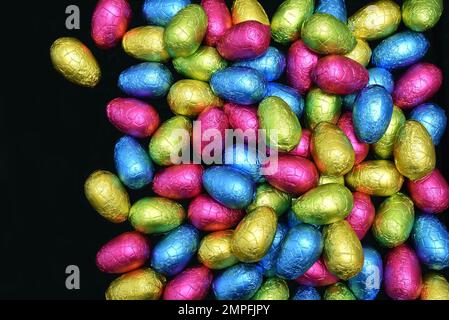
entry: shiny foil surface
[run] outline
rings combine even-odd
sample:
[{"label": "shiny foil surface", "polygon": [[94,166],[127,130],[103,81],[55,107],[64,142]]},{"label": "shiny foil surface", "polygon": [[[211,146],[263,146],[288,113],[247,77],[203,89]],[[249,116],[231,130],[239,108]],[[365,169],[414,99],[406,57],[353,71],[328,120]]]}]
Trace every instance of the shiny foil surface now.
[{"label": "shiny foil surface", "polygon": [[321,300],[321,298],[320,294],[316,288],[308,286],[299,286],[295,294],[292,298],[292,300]]},{"label": "shiny foil surface", "polygon": [[342,100],[340,96],[324,92],[324,91],[318,88],[312,88],[308,93],[306,97],[305,108],[305,121],[309,129],[314,129],[320,122],[324,122],[337,123],[341,113]]},{"label": "shiny foil surface", "polygon": [[345,55],[345,57],[349,58],[357,62],[363,66],[366,67],[370,62],[372,54],[372,51],[367,41],[366,41],[362,39],[356,39],[357,43],[354,49],[350,52]]},{"label": "shiny foil surface", "polygon": [[153,24],[161,26],[166,26],[178,12],[184,8],[192,2],[189,0],[145,0],[143,8],[143,14],[149,24]]},{"label": "shiny foil surface", "polygon": [[364,258],[364,262],[363,267],[361,272],[352,278],[348,280],[348,285],[350,289],[354,294],[358,300],[374,300],[377,296],[381,288],[383,277],[383,266],[381,254],[371,247],[363,247]]},{"label": "shiny foil surface", "polygon": [[[214,151],[209,149],[208,145],[212,142],[216,142],[211,145],[221,142],[223,147],[225,144],[226,134],[226,130],[230,128],[229,122],[227,117],[225,113],[221,108],[215,107],[209,107],[202,111],[196,120],[200,123],[201,127],[200,133],[201,135],[201,142],[195,139],[193,142],[193,152],[198,156],[204,152],[207,156],[214,155]],[[196,135],[199,132],[195,132]]]},{"label": "shiny foil surface", "polygon": [[375,208],[373,204],[369,195],[359,192],[353,192],[353,198],[354,204],[350,214],[346,217],[346,221],[349,223],[359,239],[362,240],[370,229],[374,221],[375,217]]},{"label": "shiny foil surface", "polygon": [[321,258],[315,262],[303,275],[296,279],[298,283],[305,286],[320,287],[328,286],[334,284],[340,280],[328,270],[322,258]]},{"label": "shiny foil surface", "polygon": [[294,88],[278,83],[270,82],[272,83],[268,83],[265,95],[265,97],[274,96],[281,98],[285,102],[289,105],[291,109],[299,119],[302,115],[304,110],[304,104],[305,106],[304,99],[297,92]]},{"label": "shiny foil surface", "polygon": [[326,184],[334,183],[342,185],[344,185],[345,181],[343,176],[336,176],[324,175],[320,175],[319,181],[318,182],[318,186]]},{"label": "shiny foil surface", "polygon": [[256,70],[262,73],[267,81],[273,81],[278,80],[283,73],[285,69],[286,65],[286,59],[284,55],[281,51],[274,47],[269,47],[264,54],[254,59],[237,61],[232,66],[238,66],[251,68]]},{"label": "shiny foil surface", "polygon": [[390,71],[387,71],[389,70],[382,68],[375,67],[368,69],[368,70],[370,77],[368,84],[369,85],[379,85],[383,87],[387,90],[387,92],[391,94],[393,92],[394,88],[394,78]]},{"label": "shiny foil surface", "polygon": [[318,61],[319,57],[316,53],[312,51],[305,45],[303,41],[299,40],[293,43],[289,49],[287,56],[286,75],[288,83],[294,88],[300,92],[298,93],[304,94],[310,90],[312,86],[312,71],[315,67]]},{"label": "shiny foil surface", "polygon": [[278,223],[277,226],[273,241],[268,251],[264,257],[258,262],[258,266],[261,267],[265,276],[270,277],[274,276],[276,271],[276,262],[279,252],[281,246],[289,230],[287,226],[282,223]]},{"label": "shiny foil surface", "polygon": [[202,0],[201,5],[206,13],[208,20],[208,25],[206,33],[204,40],[205,44],[209,46],[215,46],[218,42],[220,38],[224,35],[226,31],[232,27],[232,19],[231,14],[224,0]]},{"label": "shiny foil surface", "polygon": [[230,126],[234,129],[240,129],[244,134],[246,131],[247,135],[244,141],[249,141],[257,139],[257,135],[259,127],[259,121],[257,115],[257,108],[250,106],[245,106],[232,103],[226,103],[224,106],[224,111],[229,121]]},{"label": "shiny foil surface", "polygon": [[410,29],[416,31],[425,31],[435,26],[438,22],[442,14],[443,10],[443,0],[404,0],[402,7],[402,18],[405,25]]},{"label": "shiny foil surface", "polygon": [[267,279],[262,285],[253,297],[252,300],[262,300],[266,301],[273,300],[288,300],[289,296],[289,288],[286,281],[282,279],[276,277],[272,277]]},{"label": "shiny foil surface", "polygon": [[170,58],[170,57],[167,51],[163,40],[164,28],[157,26],[142,26],[144,27],[139,27],[129,30],[124,36],[122,42],[122,46],[125,52],[132,57],[141,60],[152,62],[167,62]]},{"label": "shiny foil surface", "polygon": [[195,267],[187,269],[168,282],[164,290],[163,299],[166,300],[205,300],[213,279],[213,275],[211,271],[202,265],[201,267]]},{"label": "shiny foil surface", "polygon": [[242,143],[235,143],[233,146],[229,146],[225,149],[224,162],[225,165],[228,165],[245,173],[250,176],[256,183],[262,180],[260,159],[256,150],[246,144]]},{"label": "shiny foil surface", "polygon": [[233,230],[227,230],[221,231],[213,232],[205,236],[202,240],[199,247],[198,252],[198,260],[209,269],[218,270],[225,269],[234,265],[238,263],[237,259],[232,253],[231,247],[232,239],[234,232]]},{"label": "shiny foil surface", "polygon": [[311,131],[308,129],[303,128],[300,142],[294,149],[289,152],[290,155],[299,156],[305,158],[310,158],[311,155],[310,150]]},{"label": "shiny foil surface", "polygon": [[423,300],[449,300],[449,284],[447,280],[442,275],[434,273],[429,273],[424,277],[423,282],[420,299]]},{"label": "shiny foil surface", "polygon": [[234,0],[232,8],[232,21],[234,25],[238,24],[245,21],[257,21],[265,25],[270,25],[270,22],[266,13],[264,9],[260,3],[256,0]]},{"label": "shiny foil surface", "polygon": [[249,212],[259,207],[268,207],[273,209],[276,213],[278,217],[284,214],[289,208],[291,204],[291,196],[287,193],[281,191],[275,188],[268,184],[264,183],[257,186],[255,196],[253,201],[247,209]]},{"label": "shiny foil surface", "polygon": [[436,147],[440,142],[446,129],[447,123],[447,117],[444,109],[437,105],[433,103],[425,103],[413,109],[410,115],[410,119],[415,120],[421,123],[426,129],[430,135],[433,143]]},{"label": "shiny foil surface", "polygon": [[394,142],[396,138],[398,132],[406,120],[405,116],[402,110],[396,106],[394,106],[392,116],[389,124],[386,131],[380,139],[376,143],[372,144],[372,150],[376,158],[381,159],[391,159],[393,156]]},{"label": "shiny foil surface", "polygon": [[315,11],[317,13],[326,13],[332,15],[344,23],[348,22],[347,21],[347,15],[345,1],[343,0],[319,0],[318,3],[317,7]]},{"label": "shiny foil surface", "polygon": [[[362,162],[368,156],[369,150],[369,145],[359,140],[355,132],[352,117],[352,112],[346,112],[342,114],[337,123],[337,125],[343,132],[351,143],[353,150],[355,155],[354,164],[358,164]],[[352,170],[352,165],[351,168]]]},{"label": "shiny foil surface", "polygon": [[348,287],[344,282],[338,282],[334,284],[326,288],[326,289],[323,296],[323,300],[334,300],[338,301],[351,300],[357,300],[357,299]]},{"label": "shiny foil surface", "polygon": [[191,164],[181,164],[165,168],[164,168],[155,175],[153,183],[153,191],[158,195],[170,199],[176,200],[189,199],[200,195],[202,191],[202,179],[203,169],[201,165]]}]

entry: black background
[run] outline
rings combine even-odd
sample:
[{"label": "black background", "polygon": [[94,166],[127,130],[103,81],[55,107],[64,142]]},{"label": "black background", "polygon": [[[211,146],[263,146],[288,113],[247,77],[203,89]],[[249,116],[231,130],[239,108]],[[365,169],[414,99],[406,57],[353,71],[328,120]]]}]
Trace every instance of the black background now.
[{"label": "black background", "polygon": [[[97,49],[90,36],[90,20],[96,1],[60,0],[56,1],[19,1],[2,3],[1,54],[0,125],[2,142],[0,149],[0,183],[2,190],[0,197],[0,299],[102,299],[109,282],[116,277],[100,273],[94,264],[96,251],[112,237],[131,229],[128,224],[114,225],[101,218],[88,204],[83,195],[83,183],[90,173],[98,169],[114,171],[113,150],[116,140],[122,136],[107,120],[104,110],[109,100],[122,95],[116,87],[117,77],[122,70],[139,62],[125,55],[120,47],[107,51]],[[69,83],[53,70],[49,58],[49,49],[53,41],[62,36],[75,36],[89,47],[101,65],[103,76],[101,83],[93,90],[78,87]],[[425,59],[438,65],[444,69],[445,78],[449,79],[449,16],[446,11],[438,25],[427,34],[431,42],[431,48]],[[81,290],[68,291],[65,287],[65,267],[72,264],[79,266],[81,271]],[[65,8],[71,4],[79,5],[81,12],[81,30],[65,30]],[[438,166],[449,178],[448,143],[448,131],[438,148]],[[141,14],[142,0],[132,0],[133,14],[131,28],[145,24]],[[443,88],[433,101],[445,107],[449,104],[449,92],[446,88],[447,80]],[[163,119],[169,118],[170,112],[164,100],[152,102],[156,106]],[[270,17],[281,1],[261,0],[263,6]],[[352,1],[347,1],[348,16],[370,1]],[[130,193],[132,202],[151,193],[150,187],[142,191]],[[448,226],[449,220],[447,214],[441,216]],[[149,141],[142,141],[145,146]]]}]

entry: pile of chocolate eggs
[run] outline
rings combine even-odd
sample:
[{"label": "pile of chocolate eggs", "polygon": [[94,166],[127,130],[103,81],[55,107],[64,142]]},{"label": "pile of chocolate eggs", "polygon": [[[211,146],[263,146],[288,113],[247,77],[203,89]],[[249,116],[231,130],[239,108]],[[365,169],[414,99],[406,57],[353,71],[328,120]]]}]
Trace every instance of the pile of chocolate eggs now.
[{"label": "pile of chocolate eggs", "polygon": [[[270,18],[257,0],[234,0],[230,9],[224,0],[164,0],[145,0],[142,13],[149,24],[129,30],[132,11],[127,0],[99,0],[93,14],[92,37],[98,48],[109,49],[121,44],[124,51],[137,62],[117,76],[117,83],[124,96],[113,99],[106,107],[106,115],[112,125],[125,135],[114,145],[115,173],[99,170],[88,177],[85,186],[86,198],[98,213],[111,223],[128,223],[131,230],[107,242],[98,252],[96,262],[100,271],[118,275],[106,291],[106,299],[141,299],[198,300],[213,297],[217,299],[293,300],[372,300],[382,292],[392,299],[449,299],[449,283],[441,271],[449,267],[449,231],[439,218],[449,207],[449,185],[436,166],[435,147],[441,142],[447,123],[445,111],[431,100],[442,86],[442,72],[439,67],[424,60],[431,43],[423,32],[437,25],[443,11],[443,0],[405,0],[401,6],[391,0],[380,0],[367,4],[348,18],[344,0],[284,0]],[[100,67],[90,50],[75,38],[59,38],[51,48],[51,58],[56,70],[73,83],[93,89],[101,79]],[[150,101],[165,97],[174,116],[161,120],[158,110]],[[129,194],[138,189],[147,190],[148,196],[131,203]],[[226,138],[229,131],[245,133],[244,139],[229,142]],[[175,82],[169,63],[185,79]],[[192,151],[188,161],[177,162],[177,156]],[[207,162],[201,157],[206,153],[216,160]],[[365,244],[364,237],[371,237],[370,245]],[[222,146],[224,155],[214,154]]]}]

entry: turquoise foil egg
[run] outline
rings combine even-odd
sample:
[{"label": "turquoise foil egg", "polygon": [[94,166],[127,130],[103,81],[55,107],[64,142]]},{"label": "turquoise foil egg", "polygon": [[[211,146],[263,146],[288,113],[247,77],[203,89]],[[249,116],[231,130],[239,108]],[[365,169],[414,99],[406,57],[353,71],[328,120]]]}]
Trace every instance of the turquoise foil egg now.
[{"label": "turquoise foil egg", "polygon": [[262,73],[267,81],[274,81],[279,79],[283,73],[285,69],[286,65],[286,59],[284,54],[275,47],[269,47],[267,51],[261,56],[254,59],[237,61],[232,65],[235,67],[246,67],[254,69]]},{"label": "turquoise foil egg", "polygon": [[143,14],[148,23],[152,25],[166,26],[177,13],[192,2],[189,0],[145,0],[143,7]]},{"label": "turquoise foil egg", "polygon": [[317,7],[315,11],[317,13],[326,13],[332,15],[344,23],[347,23],[347,12],[345,2],[345,0],[319,0],[318,6]]},{"label": "turquoise foil egg", "polygon": [[258,266],[254,264],[238,264],[227,269],[222,273],[216,277],[212,285],[213,291],[217,300],[248,300],[255,294],[262,284],[263,278],[262,272]]},{"label": "turquoise foil egg", "polygon": [[280,98],[286,102],[298,118],[302,117],[304,109],[305,103],[303,97],[294,89],[288,86],[278,83],[270,82],[272,83],[268,83],[265,95],[264,97],[275,96]]},{"label": "turquoise foil egg", "polygon": [[410,115],[410,119],[415,120],[419,122],[426,128],[432,139],[432,141],[435,146],[439,144],[443,136],[446,129],[447,123],[447,117],[444,110],[439,106],[433,103],[426,103],[416,107],[411,111]]},{"label": "turquoise foil egg", "polygon": [[225,149],[224,164],[228,165],[248,175],[252,178],[254,182],[259,182],[263,180],[261,172],[261,165],[257,150],[246,144],[236,143],[235,145],[229,146]]},{"label": "turquoise foil egg", "polygon": [[262,269],[265,276],[269,277],[273,277],[275,274],[275,265],[279,250],[284,239],[287,234],[288,230],[287,226],[282,223],[278,223],[274,239],[270,248],[268,252],[262,260],[257,263]]}]

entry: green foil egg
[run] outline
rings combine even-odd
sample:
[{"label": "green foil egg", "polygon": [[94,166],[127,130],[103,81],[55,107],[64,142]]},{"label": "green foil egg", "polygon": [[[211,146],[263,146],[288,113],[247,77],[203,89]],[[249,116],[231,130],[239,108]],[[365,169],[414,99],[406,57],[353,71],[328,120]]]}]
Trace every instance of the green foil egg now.
[{"label": "green foil egg", "polygon": [[372,53],[372,51],[367,41],[366,41],[362,39],[357,39],[357,43],[355,47],[352,51],[345,55],[347,57],[357,62],[366,67],[369,63],[371,59]]},{"label": "green foil egg", "polygon": [[406,119],[404,114],[401,109],[396,106],[394,106],[392,117],[389,125],[386,131],[380,140],[372,145],[372,150],[376,158],[381,159],[391,159],[393,156],[393,151],[394,143],[397,133],[401,126],[405,123]]},{"label": "green foil egg", "polygon": [[336,301],[345,300],[357,300],[355,296],[344,282],[338,282],[334,284],[327,287],[325,291],[323,296],[324,300],[338,300]]},{"label": "green foil egg", "polygon": [[289,194],[279,190],[275,188],[268,184],[262,184],[257,187],[255,196],[253,201],[247,209],[249,213],[250,212],[259,207],[270,207],[276,212],[277,216],[280,216],[288,210],[290,206],[292,198]]},{"label": "green foil egg", "polygon": [[392,248],[403,244],[409,237],[413,227],[414,221],[414,208],[412,200],[402,193],[396,193],[382,202],[376,213],[375,219],[372,228],[373,234],[379,243],[385,247]]},{"label": "green foil egg", "polygon": [[330,122],[336,124],[340,116],[341,112],[342,100],[339,95],[329,94],[318,88],[312,88],[308,93],[306,97],[305,106],[305,120],[307,128],[314,129],[318,123],[323,122]]},{"label": "green foil egg", "polygon": [[402,18],[405,25],[410,29],[419,32],[425,31],[435,26],[438,22],[442,14],[443,10],[443,0],[404,0],[402,7]]},{"label": "green foil egg", "polygon": [[277,277],[268,278],[262,285],[253,297],[252,300],[288,300],[289,296],[289,288],[285,280]]},{"label": "green foil egg", "polygon": [[319,186],[309,191],[300,197],[293,203],[292,208],[297,218],[305,223],[319,225],[330,224],[344,219],[348,216],[352,209],[354,204],[352,193],[344,185],[333,183],[332,183]]},{"label": "green foil egg", "polygon": [[318,180],[318,185],[323,185],[333,183],[339,184],[344,186],[345,184],[344,176],[332,176],[320,175],[319,182]]},{"label": "green foil egg", "polygon": [[316,13],[304,21],[301,31],[301,38],[308,47],[314,51],[321,54],[338,54],[336,55],[346,54],[352,51],[355,47],[357,43],[356,39],[349,29],[347,25],[332,15],[323,13]]},{"label": "green foil egg", "polygon": [[124,36],[122,42],[122,46],[125,52],[132,57],[141,60],[153,62],[159,62],[163,63],[168,61],[171,58],[166,49],[164,41],[164,28],[157,26],[142,26],[144,27],[139,27],[129,30]]},{"label": "green foil egg", "polygon": [[226,230],[211,233],[205,236],[202,240],[199,247],[198,254],[198,260],[204,265],[208,268],[214,270],[219,270],[227,268],[238,263],[238,259],[232,254],[231,243],[232,245],[232,239],[234,232],[233,230]]},{"label": "green foil egg", "polygon": [[199,5],[195,4],[191,4],[182,9],[174,16],[165,29],[164,38],[165,45],[170,56],[174,58],[188,56],[194,53],[200,46],[206,33],[208,24],[208,18],[203,8]]}]

